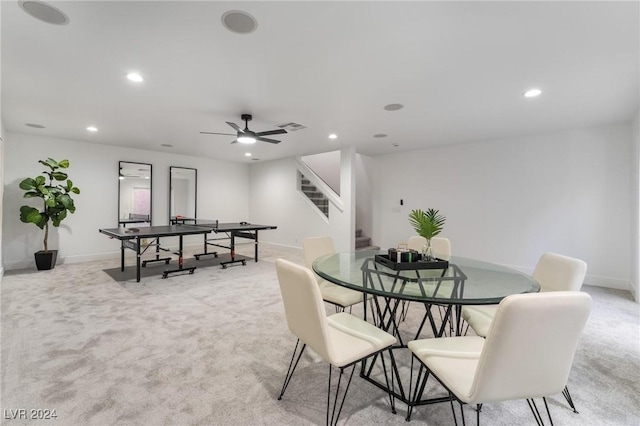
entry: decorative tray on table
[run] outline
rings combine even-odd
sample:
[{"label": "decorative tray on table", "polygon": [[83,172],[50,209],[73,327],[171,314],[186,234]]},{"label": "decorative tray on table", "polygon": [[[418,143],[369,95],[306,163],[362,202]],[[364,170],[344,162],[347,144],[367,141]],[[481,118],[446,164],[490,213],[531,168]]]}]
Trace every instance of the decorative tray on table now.
[{"label": "decorative tray on table", "polygon": [[418,260],[398,262],[390,259],[390,255],[380,254],[382,255],[375,255],[375,262],[379,263],[389,268],[397,271],[402,270],[412,270],[435,269],[447,269],[449,266],[449,261],[437,258],[431,261],[423,261],[420,254],[417,256]]}]

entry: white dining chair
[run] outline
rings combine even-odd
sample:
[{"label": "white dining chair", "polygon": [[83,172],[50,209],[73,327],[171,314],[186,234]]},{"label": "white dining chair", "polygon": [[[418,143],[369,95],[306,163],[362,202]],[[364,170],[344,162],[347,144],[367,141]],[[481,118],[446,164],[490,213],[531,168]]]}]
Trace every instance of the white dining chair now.
[{"label": "white dining chair", "polygon": [[[352,306],[363,301],[365,297],[363,293],[343,287],[330,282],[319,276],[313,272],[324,301],[336,306],[336,312],[344,311],[348,306],[351,310]],[[314,237],[303,239],[303,254],[305,265],[307,268],[312,270],[312,264],[319,257],[335,253],[336,251],[332,238],[327,236]]]},{"label": "white dining chair", "polygon": [[[554,253],[548,252],[543,254],[537,263],[532,276],[539,283],[541,292],[562,291],[580,291],[586,274],[587,264],[582,260]],[[497,308],[497,305],[472,305],[462,307],[461,316],[474,331],[477,336],[486,337]],[[563,394],[571,408],[577,413],[576,408],[568,389],[564,388]]]},{"label": "white dining chair", "polygon": [[[433,253],[435,257],[445,260],[449,260],[451,256],[451,244],[449,239],[445,237],[436,237],[431,238],[431,244]],[[407,242],[407,248],[410,249],[415,250],[421,253],[423,248],[427,243],[427,238],[420,236],[411,236]]]},{"label": "white dining chair", "polygon": [[[335,313],[327,318],[321,294],[312,271],[305,267],[283,259],[276,259],[276,269],[288,327],[297,338],[296,344],[278,400],[281,400],[290,382],[304,350],[308,346],[329,364],[329,378],[327,402],[326,425],[337,424],[357,363],[371,356],[378,355],[382,362],[382,367],[388,389],[393,389],[393,373],[390,384],[389,375],[383,352],[396,343],[396,338],[371,324],[346,312]],[[343,395],[339,401],[341,381],[343,377],[343,369],[352,366]],[[334,398],[331,398],[332,384],[332,365],[339,369],[337,385]],[[388,392],[391,408],[395,414],[395,403],[393,394]],[[388,350],[392,365],[395,365],[392,351]]]},{"label": "white dining chair", "polygon": [[541,415],[533,399],[542,397],[551,424],[553,424],[546,397],[561,392],[567,382],[579,338],[589,316],[592,298],[584,292],[572,291],[556,291],[554,292],[521,294],[508,296],[499,304],[485,340],[478,336],[463,336],[409,341],[408,346],[413,355],[411,375],[413,376],[413,359],[418,360],[420,365],[406,419],[410,420],[413,407],[419,405],[427,378],[432,375],[448,390],[455,423],[457,423],[453,399],[459,402],[464,425],[463,404],[476,405],[476,421],[479,426],[482,404],[509,400],[526,399],[538,424],[543,424]]}]

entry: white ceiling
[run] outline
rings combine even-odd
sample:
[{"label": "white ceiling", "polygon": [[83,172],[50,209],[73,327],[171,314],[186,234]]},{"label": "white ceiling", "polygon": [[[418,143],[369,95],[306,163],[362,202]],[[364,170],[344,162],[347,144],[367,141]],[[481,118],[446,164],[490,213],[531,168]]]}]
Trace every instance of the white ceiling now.
[{"label": "white ceiling", "polygon": [[[362,154],[374,155],[441,145],[569,129],[629,120],[639,107],[639,2],[332,2],[286,2],[50,1],[70,17],[69,25],[50,25],[25,14],[16,1],[1,1],[2,74],[2,121],[6,131],[32,134],[251,163],[245,151],[262,160],[317,153],[353,146]],[[234,133],[225,121],[241,124],[241,112],[255,115],[249,127],[258,133],[292,121],[307,128],[275,137],[281,144],[231,145],[234,136],[200,135],[200,131]],[[244,10],[258,19],[257,31],[243,35],[230,32],[221,25],[221,16],[228,10]],[[544,93],[536,99],[524,99],[521,92],[535,85]],[[124,76],[134,69],[146,78],[142,84],[132,84]],[[406,106],[399,111],[386,111],[382,107],[395,102]],[[46,129],[32,129],[24,123],[42,124]],[[99,127],[97,134],[85,131],[88,125]],[[337,140],[328,140],[330,132],[339,135]],[[373,138],[378,133],[389,134],[386,138]]]}]

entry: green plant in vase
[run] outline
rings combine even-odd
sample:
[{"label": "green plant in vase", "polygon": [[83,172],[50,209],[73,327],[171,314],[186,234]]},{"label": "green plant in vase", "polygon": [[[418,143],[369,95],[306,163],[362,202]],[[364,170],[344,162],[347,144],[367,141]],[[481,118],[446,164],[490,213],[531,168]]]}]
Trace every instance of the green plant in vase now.
[{"label": "green plant in vase", "polygon": [[49,269],[54,268],[58,250],[49,250],[48,244],[49,228],[49,221],[57,228],[66,217],[68,213],[74,213],[76,209],[70,194],[80,194],[80,190],[76,187],[63,170],[69,168],[69,161],[65,159],[60,161],[50,158],[38,161],[49,169],[34,178],[27,178],[20,182],[19,187],[25,191],[24,198],[40,198],[43,202],[42,210],[28,205],[20,206],[20,220],[25,223],[32,223],[45,231],[43,241],[45,249],[34,254],[38,269]]},{"label": "green plant in vase", "polygon": [[431,245],[431,239],[439,234],[440,234],[446,220],[445,216],[439,214],[439,210],[433,209],[428,209],[426,212],[420,209],[416,209],[411,211],[409,215],[409,222],[416,232],[427,240],[427,244],[423,247],[423,259],[428,260],[433,260],[434,258]]}]

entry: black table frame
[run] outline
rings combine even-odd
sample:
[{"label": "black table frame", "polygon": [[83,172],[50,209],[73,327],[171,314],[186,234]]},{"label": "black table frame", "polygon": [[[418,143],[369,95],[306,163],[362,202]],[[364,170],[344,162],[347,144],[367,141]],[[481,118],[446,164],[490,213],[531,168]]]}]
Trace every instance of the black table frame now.
[{"label": "black table frame", "polygon": [[[221,223],[218,221],[202,219],[178,217],[171,217],[171,223],[179,226],[182,224],[189,226],[197,226],[210,228],[213,233],[218,234],[226,234],[222,237],[211,238],[206,234],[203,235],[203,239],[204,252],[193,255],[198,260],[203,256],[213,255],[218,258],[218,252],[214,251],[208,251],[209,246],[230,249],[231,260],[220,263],[223,269],[226,269],[228,265],[239,263],[246,266],[246,258],[235,258],[235,246],[242,244],[254,244],[254,260],[258,263],[258,248],[259,244],[258,233],[261,230],[270,230],[277,229],[277,226],[271,225],[266,225],[252,224],[244,222],[234,223]],[[251,240],[251,242],[240,243],[236,243],[236,238],[241,238]],[[228,240],[228,244],[220,244],[219,241]]]},{"label": "black table frame", "polygon": [[[212,230],[206,227],[190,226],[171,225],[167,226],[155,226],[136,228],[121,228],[99,229],[99,232],[121,241],[121,271],[125,270],[125,249],[130,249],[136,253],[136,281],[140,283],[141,268],[152,262],[164,261],[167,265],[171,259],[169,258],[159,258],[160,251],[166,251],[178,256],[178,269],[164,270],[162,278],[167,278],[168,274],[179,273],[185,273],[193,274],[196,267],[192,266],[185,268],[183,264],[183,237],[186,235],[209,234]],[[172,251],[160,246],[160,237],[179,237],[179,247],[177,251]],[[156,259],[141,261],[141,256],[151,247],[155,247],[156,251]],[[150,239],[154,242],[145,245],[144,249],[141,250],[143,239]]]},{"label": "black table frame", "polygon": [[[452,282],[451,300],[458,300],[462,298],[467,277],[457,265],[451,263],[446,270],[442,268],[440,277],[436,278],[431,277],[425,280],[420,276],[420,270],[415,270],[416,278],[401,275],[401,271],[392,272],[386,268],[382,268],[372,257],[364,261],[362,266],[364,299],[364,319],[367,319],[368,311],[366,301],[366,294],[374,295],[373,302],[376,310],[372,314],[374,323],[381,329],[394,335],[399,342],[389,350],[407,349],[407,345],[403,341],[398,327],[399,318],[402,314],[397,310],[402,301],[411,301],[423,304],[426,311],[413,340],[417,340],[427,320],[431,326],[434,337],[441,337],[444,333],[448,324],[454,321],[453,310],[455,310],[456,335],[461,335],[460,317],[461,305],[454,303],[447,304],[441,325],[438,327],[431,311],[431,307],[443,304],[424,301],[427,296],[422,282],[436,283],[434,294],[436,294],[441,285],[446,282]],[[388,392],[387,384],[378,381],[371,374],[377,358],[372,356],[371,360],[362,360],[360,376],[367,381]],[[409,395],[404,389],[398,367],[394,360],[391,367],[395,379],[398,389],[390,390],[395,397],[408,405],[413,405]],[[384,288],[382,275],[391,279],[389,291],[397,295],[393,297],[376,293],[373,280],[377,280],[380,288]],[[408,282],[418,284],[423,299],[408,295],[402,298],[402,291]],[[423,401],[420,404],[448,401],[450,397],[438,397]],[[453,271],[453,276],[444,276],[448,268]],[[373,291],[365,293],[368,286]],[[380,298],[385,302],[380,304]]]}]

